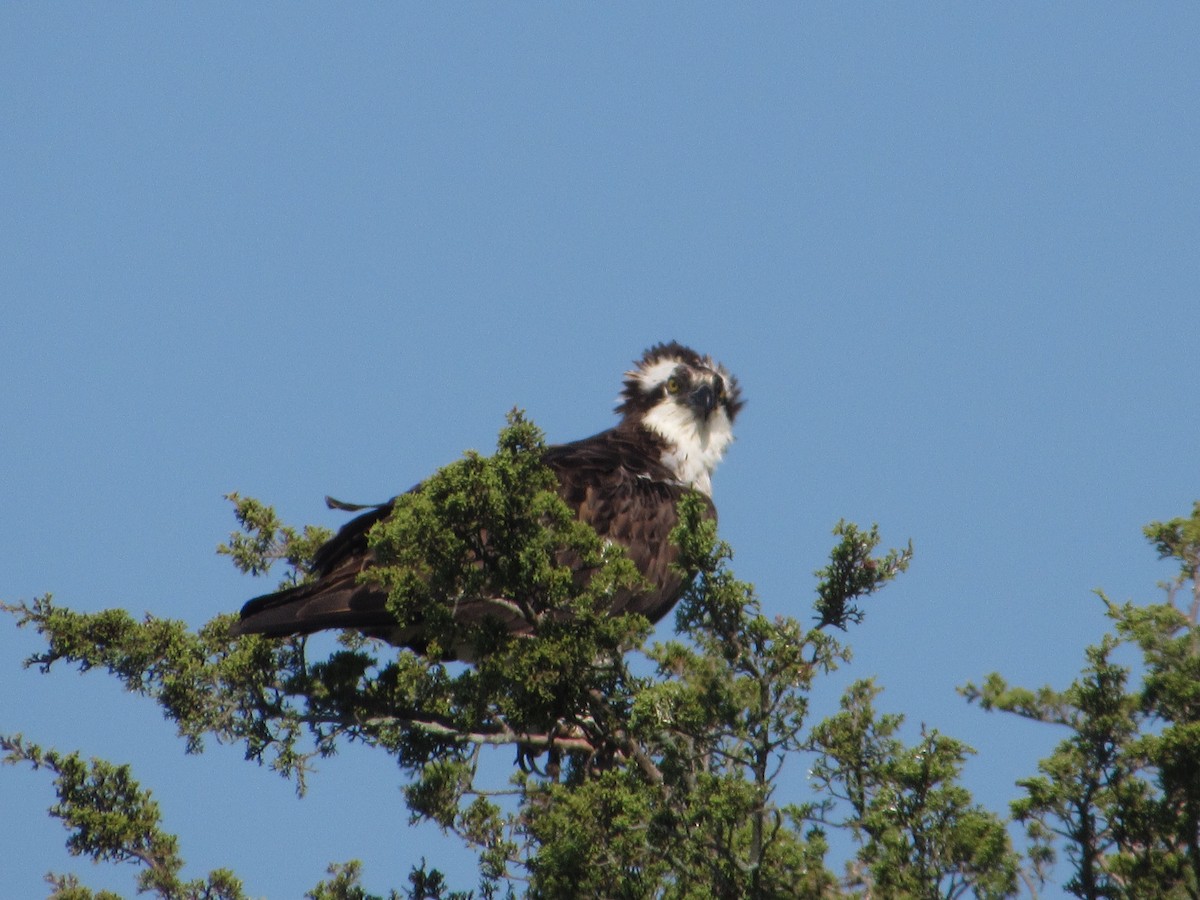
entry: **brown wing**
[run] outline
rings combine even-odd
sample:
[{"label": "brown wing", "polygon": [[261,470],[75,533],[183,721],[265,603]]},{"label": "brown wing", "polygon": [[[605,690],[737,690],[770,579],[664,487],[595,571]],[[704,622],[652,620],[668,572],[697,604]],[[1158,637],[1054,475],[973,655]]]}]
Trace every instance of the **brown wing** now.
[{"label": "brown wing", "polygon": [[[676,506],[685,489],[671,480],[671,473],[657,461],[658,453],[646,431],[617,428],[578,442],[548,448],[544,459],[558,477],[564,499],[603,538],[622,545],[651,587],[645,592],[615,597],[612,612],[636,611],[654,622],[662,618],[676,602],[684,586],[682,578],[670,568],[678,553],[668,538],[677,523]],[[313,558],[314,582],[249,600],[242,609],[240,621],[233,626],[232,634],[258,633],[278,637],[334,628],[352,628],[419,649],[422,637],[411,629],[399,634],[386,607],[387,593],[358,581],[358,575],[375,561],[366,539],[371,528],[390,514],[395,500],[377,506],[347,523]],[[455,616],[466,622],[492,615],[514,629],[520,625],[501,605],[482,600],[457,606]]]},{"label": "brown wing", "polygon": [[[563,497],[601,538],[622,545],[650,586],[646,591],[616,597],[612,606],[613,613],[638,612],[654,623],[664,617],[677,601],[685,585],[683,577],[672,569],[679,553],[669,536],[678,523],[677,504],[687,489],[673,479],[672,473],[658,462],[658,452],[644,431],[616,429],[582,441],[548,449],[545,460],[559,478]],[[716,510],[709,500],[709,515],[715,518]]]}]

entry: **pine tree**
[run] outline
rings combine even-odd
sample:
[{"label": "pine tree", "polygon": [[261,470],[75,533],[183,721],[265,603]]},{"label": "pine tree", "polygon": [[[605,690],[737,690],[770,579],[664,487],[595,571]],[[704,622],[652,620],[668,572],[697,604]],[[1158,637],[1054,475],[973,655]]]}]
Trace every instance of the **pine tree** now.
[{"label": "pine tree", "polygon": [[[393,756],[405,777],[405,798],[414,817],[432,821],[476,850],[479,882],[455,893],[437,869],[419,865],[389,898],[513,897],[762,898],[1011,896],[1016,891],[1018,861],[999,818],[976,805],[957,779],[970,748],[930,730],[909,748],[895,736],[900,718],[875,712],[878,689],[866,682],[851,687],[838,714],[813,726],[808,701],[824,676],[849,658],[840,633],[864,621],[864,601],[907,567],[912,547],[875,556],[879,533],[839,522],[829,563],[817,572],[812,623],[765,615],[753,587],[731,573],[731,555],[695,496],[684,500],[675,539],[694,581],[677,608],[675,639],[648,644],[649,624],[638,616],[608,616],[605,597],[639,577],[627,558],[575,521],[540,462],[542,436],[534,426],[515,413],[490,458],[471,453],[440,472],[371,534],[392,611],[401,618],[420,610],[434,635],[424,656],[347,634],[330,654],[317,655],[306,639],[229,638],[232,615],[219,616],[194,632],[180,622],[114,610],[85,615],[58,606],[48,597],[6,607],[21,625],[37,629],[46,646],[27,663],[49,671],[64,664],[107,672],[160,705],[191,752],[201,752],[207,739],[243,744],[248,759],[268,764],[303,790],[314,760],[353,742]],[[176,838],[161,831],[158,808],[125,767],[44,749],[13,735],[2,740],[7,759],[53,772],[58,800],[51,810],[69,829],[68,850],[99,860],[134,860],[143,866],[138,888],[164,898],[243,898],[247,892],[232,873],[218,869],[202,879],[184,880]],[[282,565],[284,584],[297,582],[326,532],[288,528],[263,503],[234,496],[240,529],[220,551],[253,575]],[[464,634],[437,599],[478,589],[512,597],[531,627],[527,638],[482,626]],[[335,864],[310,898],[367,900],[358,863]],[[481,782],[480,755],[498,745],[516,752],[511,781],[502,786]],[[835,872],[826,840],[832,828],[846,829],[857,842],[856,855]],[[783,771],[799,776],[813,759],[810,800],[778,797]],[[582,584],[553,561],[565,547],[594,567],[594,577]],[[54,877],[54,897],[101,898],[69,875]],[[438,646],[462,646],[465,640],[479,662],[469,665],[439,662]],[[471,541],[483,528],[501,550],[479,565]]]},{"label": "pine tree", "polygon": [[[1152,523],[1143,530],[1161,558],[1175,561],[1179,572],[1164,586],[1165,602],[1142,607],[1128,603],[1117,605],[1098,591],[1114,630],[1086,651],[1087,662],[1079,678],[1063,690],[1016,688],[994,673],[980,687],[970,683],[961,690],[971,701],[1032,720],[1067,727],[1068,734],[1039,766],[1039,774],[1019,782],[1025,794],[1012,804],[1014,817],[1027,825],[1032,867],[1044,880],[1061,847],[1072,871],[1064,887],[1076,897],[1097,898],[1200,898],[1200,582],[1200,505],[1195,503],[1191,517]],[[1113,658],[1122,646],[1135,649],[1141,662],[1136,672]]]}]

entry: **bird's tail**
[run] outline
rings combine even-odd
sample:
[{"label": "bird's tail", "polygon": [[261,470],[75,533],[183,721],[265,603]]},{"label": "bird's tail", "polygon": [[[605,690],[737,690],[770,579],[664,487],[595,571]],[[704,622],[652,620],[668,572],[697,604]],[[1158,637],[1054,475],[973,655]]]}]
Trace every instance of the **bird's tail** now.
[{"label": "bird's tail", "polygon": [[241,609],[241,619],[232,626],[231,635],[261,634],[272,638],[305,634],[332,628],[353,628],[366,631],[395,626],[395,620],[386,610],[386,593],[375,586],[358,582],[356,570],[335,571],[318,580],[251,599]]}]

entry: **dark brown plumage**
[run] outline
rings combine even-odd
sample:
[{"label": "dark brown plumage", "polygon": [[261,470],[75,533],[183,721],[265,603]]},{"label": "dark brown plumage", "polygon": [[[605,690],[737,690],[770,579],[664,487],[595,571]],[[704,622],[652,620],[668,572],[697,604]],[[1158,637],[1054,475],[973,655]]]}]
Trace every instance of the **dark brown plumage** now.
[{"label": "dark brown plumage", "polygon": [[[650,587],[643,591],[613,598],[612,613],[637,611],[655,623],[668,613],[683,591],[683,577],[670,568],[678,552],[668,537],[677,523],[676,506],[685,492],[696,489],[705,497],[711,516],[717,515],[709,495],[709,476],[732,437],[731,425],[742,405],[736,380],[711,360],[674,342],[653,346],[627,375],[618,411],[624,416],[617,426],[586,439],[547,448],[543,460],[558,478],[562,498],[601,538],[622,545]],[[287,636],[332,628],[351,628],[420,650],[424,642],[419,628],[400,629],[386,608],[386,592],[357,578],[374,560],[366,538],[373,525],[389,516],[395,500],[373,507],[349,522],[317,552],[312,565],[314,581],[248,601],[232,633]],[[455,620],[466,623],[493,616],[515,632],[525,628],[508,603],[478,600],[455,605]]]}]

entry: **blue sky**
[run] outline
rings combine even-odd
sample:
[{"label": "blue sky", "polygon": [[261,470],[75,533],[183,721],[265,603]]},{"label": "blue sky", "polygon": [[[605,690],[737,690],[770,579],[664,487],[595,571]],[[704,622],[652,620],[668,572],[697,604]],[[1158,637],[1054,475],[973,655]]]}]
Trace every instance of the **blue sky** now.
[{"label": "blue sky", "polygon": [[[6,5],[0,9],[0,449],[0,598],[13,602],[48,592],[75,609],[123,608],[200,623],[264,590],[212,552],[235,524],[222,494],[235,490],[273,502],[287,521],[339,524],[320,498],[382,499],[470,448],[489,449],[509,407],[521,405],[555,442],[608,428],[622,371],[650,343],[677,338],[717,357],[741,378],[748,404],[714,490],[738,575],[755,583],[768,612],[809,617],[813,582],[839,518],[879,524],[887,543],[916,545],[912,570],[879,597],[851,638],[855,663],[819,689],[817,709],[830,710],[847,679],[876,675],[886,690],[879,704],[976,746],[966,779],[980,801],[1000,812],[1060,734],[968,708],[953,689],[997,669],[1019,683],[1065,685],[1106,625],[1094,587],[1117,599],[1158,600],[1155,583],[1171,575],[1139,535],[1144,522],[1185,514],[1200,493],[1195,358],[1200,339],[1200,9],[1192,4],[321,5]],[[0,626],[0,731],[133,764],[180,835],[190,874],[229,865],[256,895],[295,898],[321,878],[326,862],[362,857],[369,889],[398,885],[421,856],[452,871],[470,860],[431,828],[409,828],[394,765],[355,750],[324,762],[307,799],[227,746],[190,758],[156,709],[102,676],[22,671],[35,637]],[[67,857],[44,774],[0,771],[1,895],[43,896],[45,871],[78,871],[88,884],[132,893],[132,870],[97,868]]]}]

